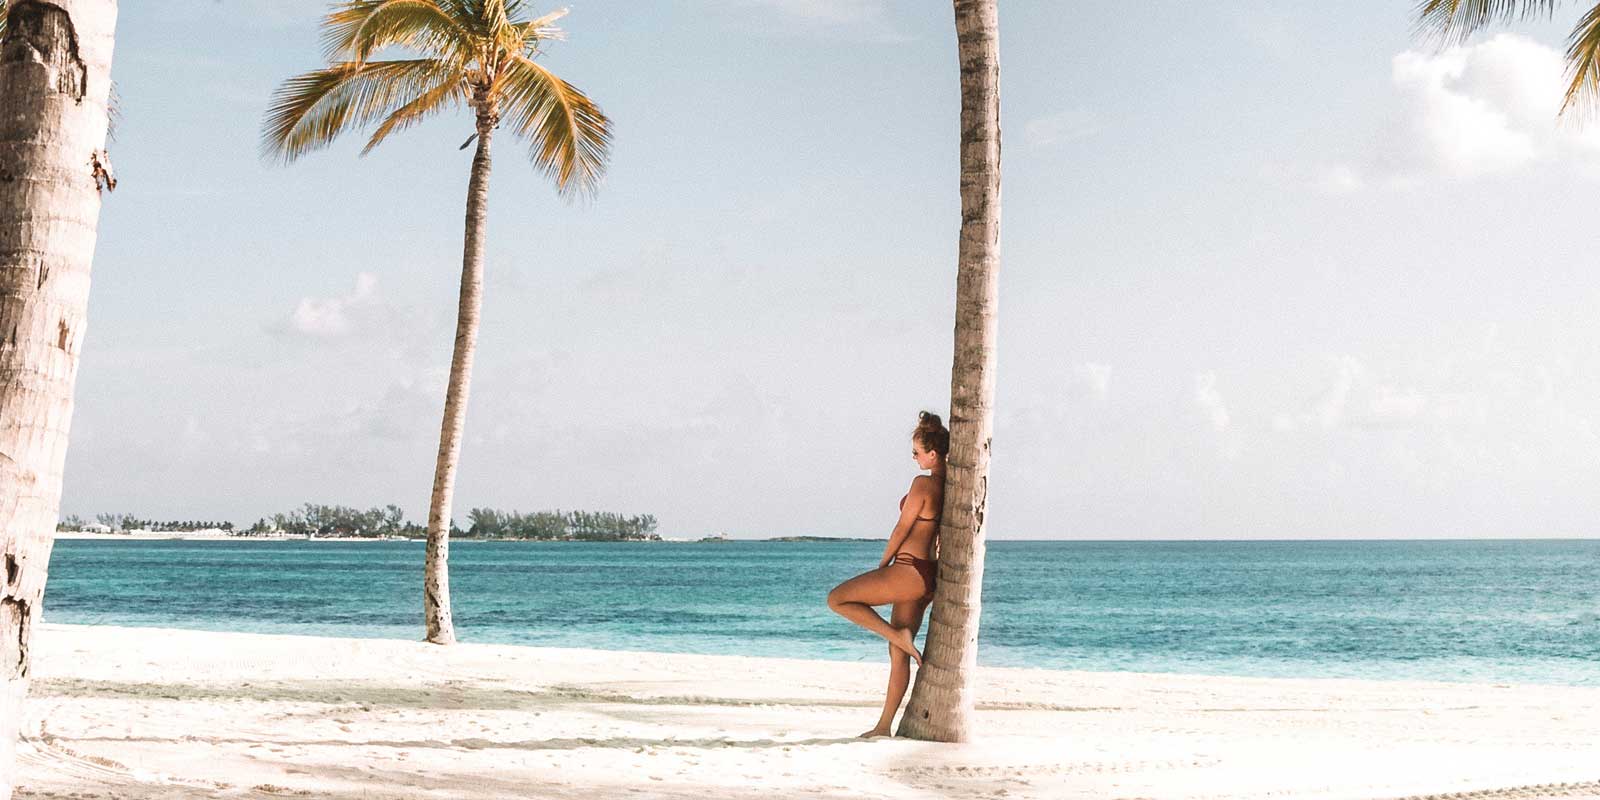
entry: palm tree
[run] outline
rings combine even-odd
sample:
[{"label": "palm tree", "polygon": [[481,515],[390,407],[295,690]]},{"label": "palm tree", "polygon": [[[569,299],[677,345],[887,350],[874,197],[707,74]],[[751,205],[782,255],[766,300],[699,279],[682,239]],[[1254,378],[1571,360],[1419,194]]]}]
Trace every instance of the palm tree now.
[{"label": "palm tree", "polygon": [[[1423,0],[1417,7],[1417,27],[1419,32],[1442,42],[1460,42],[1479,29],[1494,23],[1550,15],[1557,4],[1556,0]],[[1586,11],[1568,37],[1566,57],[1568,68],[1569,82],[1560,111],[1563,115],[1574,106],[1593,104],[1600,96],[1600,3]]]},{"label": "palm tree", "polygon": [[[263,154],[288,162],[328,144],[344,131],[377,123],[361,153],[368,153],[392,134],[447,109],[465,106],[474,114],[476,147],[468,182],[464,250],[457,326],[429,511],[424,590],[426,641],[440,644],[454,643],[447,565],[452,500],[481,305],[491,139],[503,120],[514,136],[529,141],[532,164],[546,173],[565,197],[594,191],[607,160],[611,136],[609,120],[588,97],[539,63],[542,43],[562,36],[552,24],[565,10],[527,20],[525,0],[347,0],[328,14],[323,23],[327,67],[288,79],[278,90],[264,124]],[[379,60],[372,57],[390,47],[412,52],[413,58]]]},{"label": "palm tree", "polygon": [[961,87],[960,142],[960,183],[962,218],[959,241],[955,341],[951,391],[951,431],[940,539],[939,572],[922,664],[898,730],[900,736],[949,742],[968,741],[973,705],[972,679],[975,670],[985,546],[985,517],[995,378],[1000,219],[1000,165],[999,80],[997,0],[954,0]]},{"label": "palm tree", "polygon": [[10,800],[15,782],[15,748],[31,662],[30,631],[39,618],[59,508],[77,371],[85,332],[90,272],[96,239],[102,181],[110,183],[109,162],[105,154],[111,63],[117,7],[115,0],[11,0],[0,5],[0,195],[0,561],[0,800]]}]

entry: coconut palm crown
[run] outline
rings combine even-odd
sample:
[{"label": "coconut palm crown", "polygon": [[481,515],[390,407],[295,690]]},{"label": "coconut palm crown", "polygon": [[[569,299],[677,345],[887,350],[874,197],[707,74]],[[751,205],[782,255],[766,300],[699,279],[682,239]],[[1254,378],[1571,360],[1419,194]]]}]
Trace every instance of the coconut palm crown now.
[{"label": "coconut palm crown", "polygon": [[[609,120],[587,96],[537,62],[544,42],[564,38],[553,22],[566,14],[565,9],[527,20],[525,0],[351,0],[335,6],[323,21],[324,51],[330,66],[288,79],[275,94],[263,131],[263,155],[287,162],[327,145],[345,131],[377,124],[362,151],[363,156],[393,134],[438,113],[465,105],[475,113],[480,133],[505,121],[513,134],[529,143],[532,163],[548,175],[564,195],[593,193],[603,172],[611,141]],[[373,59],[374,55],[391,48],[413,51],[417,58]]]},{"label": "coconut palm crown", "polygon": [[[1559,0],[1420,0],[1416,11],[1418,32],[1442,43],[1460,43],[1476,31],[1491,24],[1551,16]],[[1600,100],[1600,3],[1586,10],[1568,37],[1566,58],[1569,83],[1560,112],[1563,116],[1571,109],[1580,107],[1591,114]]]}]

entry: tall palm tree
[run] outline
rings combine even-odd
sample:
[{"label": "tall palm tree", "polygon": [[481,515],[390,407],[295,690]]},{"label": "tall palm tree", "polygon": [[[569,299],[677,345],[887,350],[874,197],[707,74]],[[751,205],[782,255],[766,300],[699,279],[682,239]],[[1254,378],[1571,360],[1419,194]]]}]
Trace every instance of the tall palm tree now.
[{"label": "tall palm tree", "polygon": [[[278,90],[265,120],[263,154],[289,161],[328,144],[346,130],[376,124],[361,153],[368,153],[392,134],[448,109],[466,106],[474,115],[476,148],[468,181],[464,248],[457,326],[430,503],[424,584],[426,641],[449,645],[455,639],[450,607],[447,559],[452,500],[481,305],[491,139],[503,120],[515,137],[529,141],[532,163],[548,175],[565,197],[595,190],[610,151],[610,121],[588,97],[539,63],[543,43],[562,36],[552,24],[565,10],[529,19],[525,0],[348,0],[335,7],[322,22],[328,67],[288,79]],[[410,52],[414,57],[382,60],[373,57],[390,47]]]},{"label": "tall palm tree", "polygon": [[[1417,27],[1420,32],[1441,42],[1459,42],[1489,24],[1552,15],[1558,0],[1422,0],[1417,7]],[[1592,106],[1600,97],[1600,3],[1586,10],[1568,37],[1566,56],[1569,82],[1560,111],[1562,115],[1575,106]]]},{"label": "tall palm tree", "polygon": [[115,0],[11,0],[0,5],[0,253],[0,562],[0,800],[10,800],[15,782],[15,749],[29,677],[31,628],[39,618],[59,508],[77,371],[85,332],[90,272],[96,239],[102,180],[109,183],[109,164],[105,154],[111,63],[117,7]]},{"label": "tall palm tree", "polygon": [[899,736],[953,742],[969,740],[985,546],[985,523],[996,364],[997,287],[1000,247],[1001,169],[997,0],[954,0],[961,87],[960,154],[961,229],[959,238],[955,340],[951,390],[951,432],[940,538],[939,571],[922,664],[898,730]]}]

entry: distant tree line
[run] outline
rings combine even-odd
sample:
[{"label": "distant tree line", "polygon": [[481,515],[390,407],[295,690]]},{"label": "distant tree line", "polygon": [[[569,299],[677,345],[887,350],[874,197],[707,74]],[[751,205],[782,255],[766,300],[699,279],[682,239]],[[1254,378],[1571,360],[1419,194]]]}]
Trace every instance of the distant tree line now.
[{"label": "distant tree line", "polygon": [[307,503],[298,509],[262,518],[240,533],[246,536],[286,534],[314,537],[348,537],[371,538],[425,535],[425,529],[405,520],[403,511],[393,503],[381,508],[375,507],[364,511],[353,507]]},{"label": "distant tree line", "polygon": [[456,538],[539,540],[609,541],[628,540],[660,540],[656,534],[657,520],[651,515],[625,516],[613,512],[561,511],[543,511],[524,513],[484,508],[474,508],[469,511],[470,527],[462,534],[451,533]]},{"label": "distant tree line", "polygon": [[[230,521],[181,520],[161,521],[141,518],[131,514],[121,513],[101,513],[96,515],[96,522],[114,531],[148,530],[153,531],[188,532],[211,530],[233,531],[234,523]],[[92,524],[87,522],[77,515],[69,515],[58,522],[57,531],[82,532]]]},{"label": "distant tree line", "polygon": [[[98,514],[95,519],[112,530],[191,531],[220,529],[237,536],[281,536],[382,538],[386,537],[425,538],[425,526],[406,520],[403,510],[394,504],[364,510],[344,506],[307,503],[295,510],[262,518],[247,528],[237,530],[230,521],[157,521],[141,519],[131,514]],[[454,539],[577,541],[658,541],[656,518],[652,515],[626,516],[612,512],[568,511],[509,512],[476,507],[469,512],[470,527],[464,530],[451,521],[450,537]],[[82,531],[90,524],[73,514],[60,520],[59,531]]]}]

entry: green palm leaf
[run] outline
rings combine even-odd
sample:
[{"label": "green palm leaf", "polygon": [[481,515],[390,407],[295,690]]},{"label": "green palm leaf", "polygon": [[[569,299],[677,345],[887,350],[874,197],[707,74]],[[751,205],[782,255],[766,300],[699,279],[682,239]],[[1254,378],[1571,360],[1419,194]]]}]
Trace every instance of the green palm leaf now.
[{"label": "green palm leaf", "polygon": [[468,58],[471,50],[471,37],[461,22],[435,0],[358,0],[330,12],[324,22],[324,53],[328,60],[366,60],[375,52],[387,46],[399,46]]},{"label": "green palm leaf", "polygon": [[348,127],[360,126],[392,114],[394,109],[409,104],[441,83],[457,75],[452,64],[434,59],[413,59],[394,61],[346,62],[291,78],[279,89],[269,110],[262,145],[264,155],[290,161],[329,144]]},{"label": "green palm leaf", "polygon": [[389,115],[376,130],[360,153],[365,156],[390,135],[413,125],[432,115],[467,99],[468,93],[465,81],[459,75],[448,77],[432,88],[424,92]]},{"label": "green palm leaf", "polygon": [[1561,110],[1564,115],[1570,107],[1578,106],[1593,110],[1596,100],[1600,100],[1600,4],[1588,10],[1569,37],[1566,57],[1571,78]]},{"label": "green palm leaf", "polygon": [[517,51],[530,58],[537,54],[539,42],[547,40],[565,41],[565,32],[551,24],[569,13],[567,9],[560,9],[542,17],[515,25],[519,42]]},{"label": "green palm leaf", "polygon": [[1417,7],[1417,30],[1428,37],[1445,43],[1459,43],[1476,31],[1492,23],[1514,21],[1549,15],[1557,4],[1557,0],[1422,0]]},{"label": "green palm leaf", "polygon": [[565,196],[592,194],[598,186],[609,152],[611,137],[609,120],[587,96],[531,59],[517,54],[506,69],[502,93],[505,114],[515,133],[530,140],[530,159],[551,178]]}]

